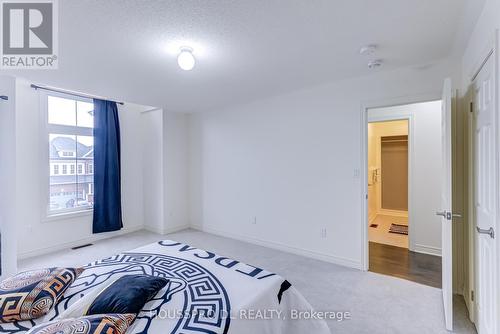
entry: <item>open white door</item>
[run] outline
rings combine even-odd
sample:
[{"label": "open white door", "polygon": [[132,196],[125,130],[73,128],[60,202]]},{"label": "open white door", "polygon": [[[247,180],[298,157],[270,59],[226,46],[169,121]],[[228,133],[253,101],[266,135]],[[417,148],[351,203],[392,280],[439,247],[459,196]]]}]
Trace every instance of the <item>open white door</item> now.
[{"label": "open white door", "polygon": [[476,244],[476,326],[479,334],[497,334],[498,304],[496,288],[498,280],[496,275],[498,262],[497,257],[497,243],[495,233],[495,229],[497,218],[497,194],[498,152],[496,126],[496,95],[494,75],[495,71],[494,57],[490,56],[485,62],[474,81],[474,108],[475,124],[474,175],[475,196]]},{"label": "open white door", "polygon": [[452,96],[451,79],[446,79],[444,83],[442,102],[442,173],[441,178],[442,182],[441,193],[441,207],[437,214],[441,216],[442,232],[442,291],[446,328],[451,331],[453,328],[453,299],[452,276],[452,221],[453,217],[452,208],[452,149],[451,144],[452,118]]}]

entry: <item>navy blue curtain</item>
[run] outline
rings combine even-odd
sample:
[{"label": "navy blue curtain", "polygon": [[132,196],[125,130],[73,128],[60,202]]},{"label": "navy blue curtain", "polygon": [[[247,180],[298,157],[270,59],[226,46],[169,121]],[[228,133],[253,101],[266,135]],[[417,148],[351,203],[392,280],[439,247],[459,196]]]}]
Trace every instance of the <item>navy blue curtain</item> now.
[{"label": "navy blue curtain", "polygon": [[120,230],[123,226],[122,220],[121,197],[120,135],[120,130],[117,104],[114,102],[96,99],[94,99],[94,199],[93,222],[93,233],[99,233]]}]

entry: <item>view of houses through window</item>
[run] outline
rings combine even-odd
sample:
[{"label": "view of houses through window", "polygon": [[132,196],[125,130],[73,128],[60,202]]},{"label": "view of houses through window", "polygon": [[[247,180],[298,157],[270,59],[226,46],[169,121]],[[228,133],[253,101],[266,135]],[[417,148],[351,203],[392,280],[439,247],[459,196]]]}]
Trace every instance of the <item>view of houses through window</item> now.
[{"label": "view of houses through window", "polygon": [[47,106],[49,157],[49,204],[48,211],[49,215],[91,209],[94,203],[93,156],[93,104],[91,99],[72,98],[72,96],[64,97],[47,95]]}]

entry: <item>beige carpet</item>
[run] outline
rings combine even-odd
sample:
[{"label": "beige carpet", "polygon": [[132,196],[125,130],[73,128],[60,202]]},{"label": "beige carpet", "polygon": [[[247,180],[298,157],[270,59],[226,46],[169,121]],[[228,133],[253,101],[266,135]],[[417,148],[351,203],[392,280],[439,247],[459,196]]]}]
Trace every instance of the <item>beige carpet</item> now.
[{"label": "beige carpet", "polygon": [[[93,246],[76,250],[67,250],[35,258],[20,261],[19,266],[21,270],[51,266],[72,266],[85,264],[96,259],[105,257],[163,239],[173,239],[201,248],[210,250],[272,271],[285,277],[300,291],[316,310],[327,311],[348,311],[353,315],[350,320],[339,322],[333,320],[328,322],[332,333],[367,334],[427,334],[446,334],[444,323],[441,290],[396,278],[352,269],[230,239],[192,230],[187,230],[165,236],[142,231],[98,242]],[[455,333],[475,333],[474,328],[467,318],[464,303],[462,297],[456,297],[455,302]]]}]

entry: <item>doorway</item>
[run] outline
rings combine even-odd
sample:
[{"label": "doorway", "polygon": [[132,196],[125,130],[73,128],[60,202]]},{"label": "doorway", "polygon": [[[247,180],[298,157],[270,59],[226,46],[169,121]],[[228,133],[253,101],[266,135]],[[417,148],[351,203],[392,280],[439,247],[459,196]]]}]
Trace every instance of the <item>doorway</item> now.
[{"label": "doorway", "polygon": [[409,231],[408,224],[408,120],[396,120],[394,121],[370,122],[368,126],[368,199],[369,229],[369,241],[376,243],[404,248],[408,249],[408,235]]},{"label": "doorway", "polygon": [[405,279],[441,289],[442,283],[441,235],[441,220],[434,214],[440,202],[442,158],[441,141],[441,100],[396,106],[367,109],[367,156],[366,163],[367,195],[367,216],[368,270],[373,272]]}]

